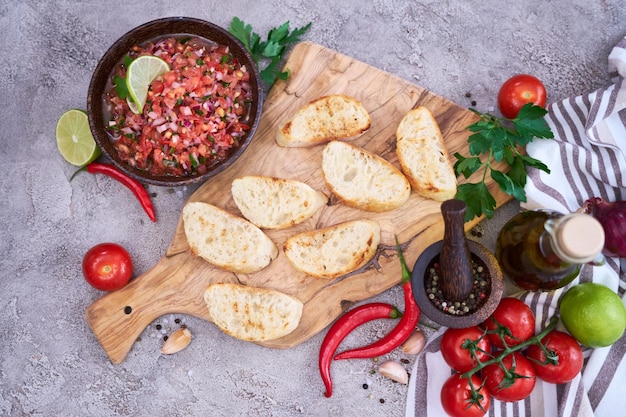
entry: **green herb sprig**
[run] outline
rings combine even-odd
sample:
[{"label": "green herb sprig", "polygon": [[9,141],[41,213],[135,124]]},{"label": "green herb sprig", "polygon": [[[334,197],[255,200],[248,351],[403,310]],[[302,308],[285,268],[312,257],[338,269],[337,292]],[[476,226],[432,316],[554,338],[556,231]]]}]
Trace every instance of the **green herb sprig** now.
[{"label": "green herb sprig", "polygon": [[286,80],[289,76],[289,70],[285,71],[281,71],[279,67],[282,57],[288,46],[300,41],[300,37],[310,29],[311,23],[301,28],[297,28],[290,32],[289,28],[290,22],[288,21],[276,28],[270,30],[265,41],[261,41],[261,36],[253,31],[250,24],[245,24],[239,17],[234,17],[231,22],[228,31],[241,41],[251,54],[259,67],[267,62],[264,68],[261,69],[260,74],[262,81],[271,87],[277,79]]},{"label": "green herb sprig", "polygon": [[[458,159],[454,166],[455,173],[468,178],[482,168],[483,172],[481,181],[476,183],[465,183],[458,186],[456,197],[466,203],[467,209],[465,218],[466,222],[484,214],[487,219],[493,217],[497,202],[488,189],[485,182],[488,174],[499,186],[501,190],[521,202],[526,202],[525,188],[527,177],[526,167],[533,167],[550,174],[548,167],[542,162],[525,154],[522,149],[535,138],[552,139],[554,135],[544,119],[547,109],[528,103],[522,107],[514,119],[501,118],[488,113],[482,113],[474,109],[469,109],[480,117],[479,121],[467,127],[473,134],[468,138],[470,157],[465,157],[458,153],[453,154]],[[494,162],[504,161],[510,169],[507,173],[498,170],[493,166]],[[486,156],[484,162],[480,156]]]}]

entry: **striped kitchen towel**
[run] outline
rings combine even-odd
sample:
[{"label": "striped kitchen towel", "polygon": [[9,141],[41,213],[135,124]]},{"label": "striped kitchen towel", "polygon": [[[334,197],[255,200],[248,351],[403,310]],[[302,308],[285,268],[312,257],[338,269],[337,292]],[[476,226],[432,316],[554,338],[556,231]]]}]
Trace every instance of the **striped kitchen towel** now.
[{"label": "striped kitchen towel", "polygon": [[[521,206],[525,209],[547,208],[565,212],[577,211],[589,197],[601,197],[609,201],[626,200],[626,37],[615,46],[608,58],[612,84],[591,94],[569,98],[549,105],[546,119],[555,135],[554,140],[536,140],[527,146],[528,155],[543,161],[551,170],[550,175],[538,170],[529,170],[526,190],[528,201]],[[626,383],[626,335],[610,347],[584,350],[585,364],[582,372],[571,383],[556,385],[538,381],[529,399],[513,403],[493,402],[487,415],[494,417],[522,416],[533,417],[621,417],[626,415],[626,401],[623,390]],[[445,417],[439,398],[441,386],[451,373],[440,354],[439,343],[445,327],[430,337],[425,350],[417,357],[412,371],[406,407],[406,417]],[[626,259],[609,258],[605,265],[598,267],[584,266],[578,278],[565,288],[550,292],[536,292],[522,291],[514,295],[528,304],[536,314],[538,332],[556,311],[560,298],[568,288],[581,282],[593,281],[609,286],[626,301]]]}]

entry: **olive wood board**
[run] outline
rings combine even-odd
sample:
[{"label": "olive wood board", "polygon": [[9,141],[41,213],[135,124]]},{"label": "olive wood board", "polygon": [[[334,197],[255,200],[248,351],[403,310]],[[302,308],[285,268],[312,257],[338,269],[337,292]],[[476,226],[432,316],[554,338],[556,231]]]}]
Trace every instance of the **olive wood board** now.
[{"label": "olive wood board", "polygon": [[[411,109],[419,105],[429,107],[438,122],[451,158],[456,151],[468,156],[468,132],[466,127],[477,120],[477,116],[468,110],[415,84],[317,44],[303,41],[294,47],[284,66],[291,71],[287,81],[279,80],[271,89],[264,102],[262,117],[255,137],[244,154],[229,168],[203,184],[190,196],[189,201],[202,201],[210,203],[241,216],[229,190],[232,180],[242,175],[263,175],[300,180],[330,196],[329,204],[303,223],[287,229],[264,231],[279,247],[279,254],[264,270],[251,274],[235,274],[215,267],[190,252],[180,218],[172,241],[165,254],[151,269],[132,280],[128,285],[93,302],[85,311],[86,320],[111,361],[117,365],[126,358],[136,340],[149,324],[164,314],[186,314],[212,321],[202,295],[209,284],[219,282],[231,282],[277,290],[299,298],[305,304],[299,326],[291,333],[279,339],[258,343],[269,348],[289,348],[300,344],[321,331],[354,303],[373,297],[399,283],[401,279],[401,267],[396,255],[394,235],[402,245],[407,263],[411,267],[423,250],[443,237],[444,226],[439,202],[421,197],[414,192],[404,206],[381,214],[342,206],[330,193],[324,182],[321,170],[322,145],[306,148],[282,148],[275,143],[275,133],[279,125],[309,101],[328,94],[345,94],[359,99],[371,115],[371,129],[351,143],[378,154],[399,168],[395,153],[396,129],[403,116]],[[332,280],[314,278],[297,271],[289,262],[282,251],[282,245],[287,238],[297,233],[356,219],[374,219],[381,225],[381,244],[375,257],[368,265],[351,274]],[[510,200],[509,196],[499,191],[497,185],[489,180],[488,185],[500,206]],[[464,225],[467,231],[479,221],[475,219]],[[245,343],[234,338],[232,343]]]}]

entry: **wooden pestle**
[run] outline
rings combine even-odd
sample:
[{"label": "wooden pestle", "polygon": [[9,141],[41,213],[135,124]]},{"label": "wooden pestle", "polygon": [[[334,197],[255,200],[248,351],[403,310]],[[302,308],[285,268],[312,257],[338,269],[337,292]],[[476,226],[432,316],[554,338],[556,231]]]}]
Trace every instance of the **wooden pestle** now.
[{"label": "wooden pestle", "polygon": [[453,199],[442,202],[441,209],[444,222],[444,235],[440,254],[439,265],[439,274],[440,280],[439,285],[446,300],[454,301],[461,301],[465,300],[472,290],[474,280],[473,276],[471,260],[471,254],[467,243],[464,228],[464,218],[467,207],[464,201]]}]

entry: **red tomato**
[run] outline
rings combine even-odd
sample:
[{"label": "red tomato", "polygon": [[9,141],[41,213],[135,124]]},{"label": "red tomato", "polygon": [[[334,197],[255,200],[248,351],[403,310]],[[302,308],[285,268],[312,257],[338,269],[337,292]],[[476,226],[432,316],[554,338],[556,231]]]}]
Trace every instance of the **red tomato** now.
[{"label": "red tomato", "polygon": [[133,266],[131,258],[128,252],[120,245],[113,243],[102,243],[93,247],[85,254],[82,264],[83,273],[85,278],[88,283],[99,290],[110,291],[118,289],[126,285],[132,276]]},{"label": "red tomato", "polygon": [[444,359],[449,366],[458,372],[467,372],[477,365],[476,359],[470,353],[469,347],[474,346],[477,359],[482,362],[490,359],[489,354],[491,347],[491,343],[483,330],[477,326],[473,326],[468,328],[462,328],[458,329],[452,328],[448,328],[444,333],[441,340],[440,347],[441,352]]},{"label": "red tomato", "polygon": [[547,382],[558,384],[569,382],[582,370],[583,364],[583,354],[580,346],[576,339],[566,333],[554,330],[549,333],[543,338],[541,342],[547,349],[550,359],[547,359],[545,351],[538,345],[534,344],[530,346],[527,351],[527,356],[531,361],[537,376]]},{"label": "red tomato", "polygon": [[503,342],[499,334],[490,332],[498,329],[498,323],[506,328],[503,334],[505,342],[509,346],[514,346],[528,339],[534,335],[535,325],[535,318],[533,313],[527,305],[518,299],[510,297],[506,297],[501,299],[499,304],[490,317],[482,323],[482,327],[490,331],[489,336],[492,346],[500,348],[504,348]]},{"label": "red tomato", "polygon": [[152,82],[151,86],[151,90],[154,94],[158,94],[162,93],[164,89],[164,85],[163,82],[156,80]]},{"label": "red tomato", "polygon": [[540,80],[533,76],[525,74],[518,74],[505,81],[498,94],[498,105],[501,112],[506,118],[512,119],[516,117],[522,107],[528,103],[532,103],[541,107],[545,107],[546,103],[546,88]]},{"label": "red tomato", "polygon": [[451,417],[481,417],[485,415],[489,408],[491,400],[489,395],[485,388],[481,386],[481,381],[476,375],[472,375],[471,379],[475,392],[473,393],[469,383],[469,379],[462,377],[460,373],[456,373],[447,379],[442,387],[441,394],[441,401],[444,411]]},{"label": "red tomato", "polygon": [[482,369],[482,373],[484,380],[484,385],[488,392],[495,398],[501,401],[509,402],[522,400],[529,396],[535,386],[536,380],[536,375],[531,361],[518,352],[505,356],[502,360],[502,366],[498,363],[491,364]]}]

